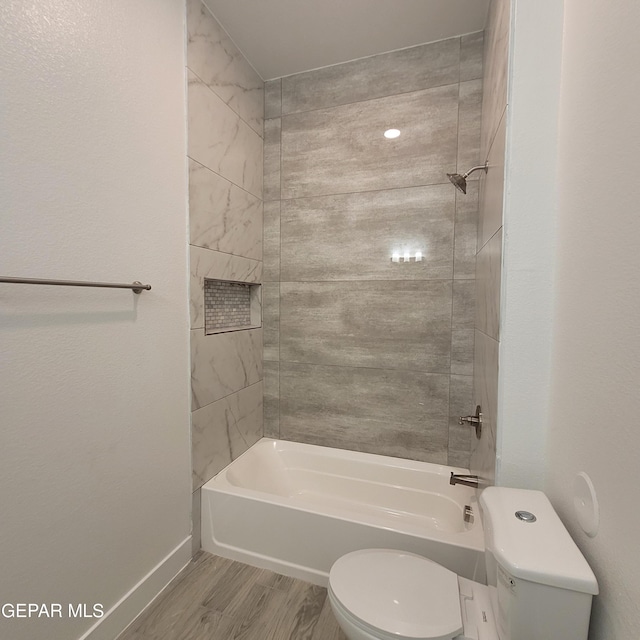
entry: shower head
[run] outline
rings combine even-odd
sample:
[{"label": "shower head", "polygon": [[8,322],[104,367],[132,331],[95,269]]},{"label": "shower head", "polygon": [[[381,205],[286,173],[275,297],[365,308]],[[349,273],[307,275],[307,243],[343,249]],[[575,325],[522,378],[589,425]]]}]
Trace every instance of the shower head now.
[{"label": "shower head", "polygon": [[476,171],[481,169],[485,171],[485,174],[488,170],[488,162],[483,165],[481,165],[474,167],[462,175],[457,173],[451,174],[447,173],[448,178],[455,187],[464,194],[466,194],[467,183],[466,178],[472,173]]}]

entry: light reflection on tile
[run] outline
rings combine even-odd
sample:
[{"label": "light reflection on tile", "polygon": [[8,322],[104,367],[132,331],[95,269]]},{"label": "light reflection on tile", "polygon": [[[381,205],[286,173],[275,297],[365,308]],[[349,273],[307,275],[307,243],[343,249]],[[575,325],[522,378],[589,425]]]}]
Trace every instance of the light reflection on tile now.
[{"label": "light reflection on tile", "polygon": [[[415,280],[451,278],[452,267],[455,191],[448,185],[441,185],[319,197],[282,201],[281,236],[282,246],[281,265],[282,281],[356,280]],[[403,252],[408,247],[414,256],[417,249],[423,251],[423,261],[405,264],[392,263],[390,258],[394,249]]]},{"label": "light reflection on tile", "polygon": [[[327,109],[285,116],[282,120],[282,198],[288,198],[443,183],[446,172],[455,167],[457,140],[457,114],[458,88],[457,84]],[[385,140],[383,133],[389,122],[402,131],[402,135],[394,140]]]}]

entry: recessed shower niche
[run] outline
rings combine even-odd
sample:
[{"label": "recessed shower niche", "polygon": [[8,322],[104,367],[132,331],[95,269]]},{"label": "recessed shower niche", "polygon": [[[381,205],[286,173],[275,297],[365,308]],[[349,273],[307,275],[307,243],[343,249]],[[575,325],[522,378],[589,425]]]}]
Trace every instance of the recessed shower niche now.
[{"label": "recessed shower niche", "polygon": [[257,328],[261,327],[261,285],[251,283],[208,279],[204,279],[205,334],[212,334]]}]

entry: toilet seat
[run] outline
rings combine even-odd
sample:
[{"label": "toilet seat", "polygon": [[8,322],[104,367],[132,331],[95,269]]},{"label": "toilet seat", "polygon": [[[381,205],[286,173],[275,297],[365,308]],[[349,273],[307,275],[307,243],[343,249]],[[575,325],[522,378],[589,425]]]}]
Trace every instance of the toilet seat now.
[{"label": "toilet seat", "polygon": [[463,627],[458,576],[444,567],[421,556],[405,552],[385,549],[366,549],[350,553],[338,559],[331,569],[329,577],[329,592],[334,604],[360,627],[375,638],[401,640],[449,640],[462,633]]}]

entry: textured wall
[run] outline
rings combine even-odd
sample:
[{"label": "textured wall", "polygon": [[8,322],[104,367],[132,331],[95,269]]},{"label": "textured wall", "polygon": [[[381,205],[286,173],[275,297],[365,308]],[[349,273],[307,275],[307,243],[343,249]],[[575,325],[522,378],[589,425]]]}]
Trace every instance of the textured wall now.
[{"label": "textured wall", "polygon": [[262,328],[205,335],[204,278],[260,283],[262,275],[262,202],[263,120],[264,101],[262,81],[200,0],[187,0],[188,134],[191,280],[192,441],[194,533],[199,529],[199,487],[262,436]]},{"label": "textured wall", "polygon": [[[634,479],[640,455],[640,433],[637,427],[638,390],[640,386],[640,292],[639,288],[640,256],[636,248],[640,232],[636,188],[640,171],[640,123],[636,109],[640,98],[640,75],[632,73],[619,61],[639,59],[640,4],[632,0],[617,0],[604,4],[565,0],[565,21],[558,149],[559,197],[552,385],[545,489],[598,577],[601,594],[594,601],[590,640],[637,638],[640,625],[640,558],[637,535],[640,530],[640,513],[634,507]],[[578,526],[573,506],[572,483],[579,471],[586,471],[593,481],[599,498],[601,520],[598,535],[590,539]],[[621,183],[621,170],[626,177]]]},{"label": "textured wall", "polygon": [[[479,159],[482,88],[482,34],[474,34],[271,81],[265,85],[264,244],[264,355],[266,435],[338,447],[466,466],[469,460],[469,433],[450,418],[471,411],[478,183],[471,179],[467,197],[457,193],[444,174],[470,168]],[[422,262],[390,262],[393,251],[423,252]],[[390,127],[401,129],[401,137],[389,141],[381,134]]]},{"label": "textured wall", "polygon": [[510,14],[510,0],[491,0],[484,45],[484,90],[481,132],[481,160],[489,163],[489,172],[481,174],[476,269],[476,301],[473,406],[481,405],[483,415],[483,426],[481,439],[472,438],[471,470],[482,478],[483,483],[494,484],[496,456],[498,392],[498,368],[500,329],[500,304],[503,222],[503,202],[505,174],[505,143],[507,119],[507,90]]},{"label": "textured wall", "polygon": [[[4,2],[0,7],[0,120],[2,124],[0,151],[1,270],[3,275],[122,282],[140,280],[153,286],[138,296],[126,290],[0,285],[0,506],[2,517],[0,539],[1,603],[88,603],[103,603],[106,612],[118,602],[121,606],[104,620],[92,638],[112,638],[148,603],[188,559],[190,472],[189,447],[187,271],[183,3],[179,0],[117,0],[113,2]],[[80,637],[94,619],[0,619],[0,637],[15,640],[67,640]],[[128,600],[119,601],[135,586]]]}]

